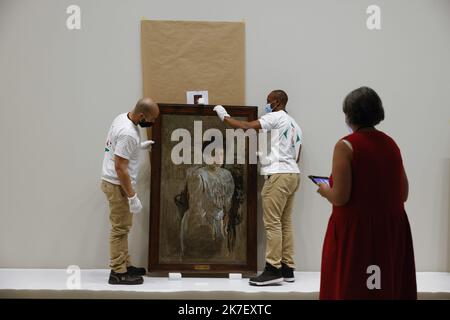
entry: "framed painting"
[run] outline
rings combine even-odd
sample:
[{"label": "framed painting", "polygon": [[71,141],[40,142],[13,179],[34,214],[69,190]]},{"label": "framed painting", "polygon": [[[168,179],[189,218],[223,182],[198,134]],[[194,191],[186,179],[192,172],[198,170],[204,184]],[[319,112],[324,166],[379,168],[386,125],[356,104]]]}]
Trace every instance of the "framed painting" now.
[{"label": "framed painting", "polygon": [[[187,275],[225,275],[232,272],[238,272],[246,276],[255,274],[257,269],[256,237],[257,183],[257,167],[249,159],[249,139],[244,140],[240,150],[237,139],[228,139],[227,134],[232,129],[219,120],[211,105],[159,104],[161,114],[152,128],[153,141],[157,142],[152,146],[151,159],[150,232],[149,239],[149,273],[153,275],[165,275],[169,272],[180,272]],[[251,121],[257,119],[257,107],[241,106],[225,106],[229,114],[237,119]],[[238,151],[244,149],[245,159],[238,160]]]}]

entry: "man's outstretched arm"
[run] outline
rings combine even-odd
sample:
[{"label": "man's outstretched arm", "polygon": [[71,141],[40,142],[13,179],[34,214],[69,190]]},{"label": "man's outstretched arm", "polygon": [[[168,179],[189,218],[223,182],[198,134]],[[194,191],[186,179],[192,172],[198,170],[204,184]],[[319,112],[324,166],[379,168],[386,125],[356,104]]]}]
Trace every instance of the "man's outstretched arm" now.
[{"label": "man's outstretched arm", "polygon": [[213,109],[217,114],[220,119],[227,124],[232,127],[235,128],[247,130],[248,129],[253,129],[258,130],[262,128],[260,123],[259,120],[250,121],[243,121],[232,118],[227,112],[223,106],[219,105]]}]

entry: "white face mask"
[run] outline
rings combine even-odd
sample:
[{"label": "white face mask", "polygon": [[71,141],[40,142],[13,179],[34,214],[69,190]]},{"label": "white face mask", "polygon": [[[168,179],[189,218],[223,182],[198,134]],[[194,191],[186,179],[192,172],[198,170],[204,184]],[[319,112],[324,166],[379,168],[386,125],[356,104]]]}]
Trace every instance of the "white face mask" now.
[{"label": "white face mask", "polygon": [[269,103],[268,102],[265,106],[264,110],[266,114],[272,112],[271,104]]}]

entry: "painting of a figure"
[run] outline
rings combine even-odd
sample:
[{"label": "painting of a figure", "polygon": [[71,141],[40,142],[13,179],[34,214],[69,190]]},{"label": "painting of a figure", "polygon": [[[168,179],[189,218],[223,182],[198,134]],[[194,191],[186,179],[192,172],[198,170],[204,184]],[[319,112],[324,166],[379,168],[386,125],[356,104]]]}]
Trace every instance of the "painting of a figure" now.
[{"label": "painting of a figure", "polygon": [[[161,113],[160,119],[154,128],[154,138],[165,142],[152,150],[152,181],[149,266],[150,270],[161,270],[196,271],[200,267],[201,271],[218,271],[235,270],[250,271],[256,267],[256,204],[248,203],[249,197],[256,199],[255,183],[249,181],[250,177],[256,179],[256,168],[252,165],[226,162],[224,158],[227,146],[225,130],[226,128],[209,107],[168,106],[160,105]],[[173,138],[175,131],[181,128],[193,136],[200,120],[202,132],[212,128],[223,134],[220,143],[211,151],[212,144],[218,142],[214,136],[202,141],[197,145],[192,142],[193,147],[189,155],[183,154],[188,159],[194,159],[196,148],[200,149],[204,160],[200,163],[189,162],[177,163],[173,159],[174,150],[180,141]],[[256,117],[256,110],[251,108],[252,116]],[[201,115],[197,115],[197,110],[201,110]],[[243,106],[238,110],[245,110]]]},{"label": "painting of a figure", "polygon": [[[207,165],[190,167],[186,174],[186,183],[182,192],[176,196],[175,201],[178,207],[181,221],[180,232],[181,258],[185,261],[201,256],[205,258],[231,256],[235,249],[236,237],[236,230],[241,221],[242,213],[241,206],[243,202],[243,181],[242,170],[237,165],[232,168],[222,167],[224,155],[223,149],[217,149],[214,163]],[[202,151],[208,142],[204,142]]]}]

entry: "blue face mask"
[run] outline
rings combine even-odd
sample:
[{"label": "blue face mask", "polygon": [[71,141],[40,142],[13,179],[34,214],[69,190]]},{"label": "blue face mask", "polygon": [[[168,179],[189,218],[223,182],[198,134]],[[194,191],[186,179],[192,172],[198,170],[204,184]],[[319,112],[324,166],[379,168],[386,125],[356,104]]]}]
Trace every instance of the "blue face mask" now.
[{"label": "blue face mask", "polygon": [[268,103],[266,104],[264,109],[265,113],[269,113],[273,111],[272,110],[270,103]]}]

